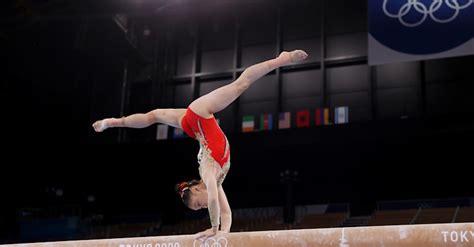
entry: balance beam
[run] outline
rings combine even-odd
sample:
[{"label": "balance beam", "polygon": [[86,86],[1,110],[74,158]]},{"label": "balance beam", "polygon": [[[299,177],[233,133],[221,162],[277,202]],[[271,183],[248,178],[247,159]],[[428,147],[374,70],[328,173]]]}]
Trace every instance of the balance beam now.
[{"label": "balance beam", "polygon": [[272,231],[248,232],[238,232],[220,235],[210,238],[204,242],[193,239],[193,235],[184,235],[113,239],[55,242],[20,244],[2,246],[21,247],[137,247],[220,247],[243,246],[279,246],[283,247],[304,246],[333,247],[369,247],[373,246],[396,247],[419,247],[474,246],[474,223],[459,223],[457,224],[438,224],[383,226],[339,228]]}]

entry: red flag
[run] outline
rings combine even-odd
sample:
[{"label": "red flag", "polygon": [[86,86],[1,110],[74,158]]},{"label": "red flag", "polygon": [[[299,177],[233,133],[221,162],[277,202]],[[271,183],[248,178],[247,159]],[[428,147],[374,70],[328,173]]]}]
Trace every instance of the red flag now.
[{"label": "red flag", "polygon": [[298,128],[305,127],[309,127],[310,125],[310,115],[309,110],[305,110],[301,111],[298,111],[296,115],[296,125]]},{"label": "red flag", "polygon": [[315,113],[316,117],[315,115],[316,125],[318,126],[323,125],[324,121],[323,116],[323,112],[322,114],[321,108],[317,108],[319,109],[316,109],[316,115]]}]

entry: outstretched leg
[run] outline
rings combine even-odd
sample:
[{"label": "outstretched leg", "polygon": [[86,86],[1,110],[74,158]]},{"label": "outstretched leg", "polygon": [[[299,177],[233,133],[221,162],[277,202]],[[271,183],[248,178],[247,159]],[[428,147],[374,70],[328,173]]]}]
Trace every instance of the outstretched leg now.
[{"label": "outstretched leg", "polygon": [[211,117],[211,115],[224,109],[234,101],[256,81],[271,71],[279,67],[287,65],[304,59],[308,56],[303,50],[296,50],[289,52],[282,52],[277,58],[253,65],[246,69],[237,80],[225,86],[219,88],[193,101],[189,106],[196,114],[206,118]]},{"label": "outstretched leg", "polygon": [[168,125],[177,128],[181,128],[180,121],[182,117],[185,113],[187,109],[156,109],[147,113],[141,113],[130,115],[126,117],[118,118],[108,118],[94,122],[93,127],[96,132],[101,132],[108,128],[115,127],[140,128],[144,128],[156,123],[160,123]]}]

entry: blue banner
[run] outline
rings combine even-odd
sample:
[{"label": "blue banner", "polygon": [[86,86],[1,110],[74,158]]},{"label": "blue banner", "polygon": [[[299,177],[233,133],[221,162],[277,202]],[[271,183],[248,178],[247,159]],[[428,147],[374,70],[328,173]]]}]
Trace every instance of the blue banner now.
[{"label": "blue banner", "polygon": [[369,0],[369,64],[372,65],[395,62],[420,60],[436,58],[458,56],[474,54],[474,0]]}]

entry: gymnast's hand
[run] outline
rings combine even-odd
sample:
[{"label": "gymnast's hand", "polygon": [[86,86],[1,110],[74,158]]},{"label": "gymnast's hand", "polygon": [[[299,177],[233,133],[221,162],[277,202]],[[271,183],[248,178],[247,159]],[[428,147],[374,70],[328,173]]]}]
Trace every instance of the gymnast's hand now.
[{"label": "gymnast's hand", "polygon": [[214,236],[218,233],[217,227],[213,227],[213,228],[208,229],[202,232],[195,234],[195,239],[199,240],[204,241],[208,238]]}]

